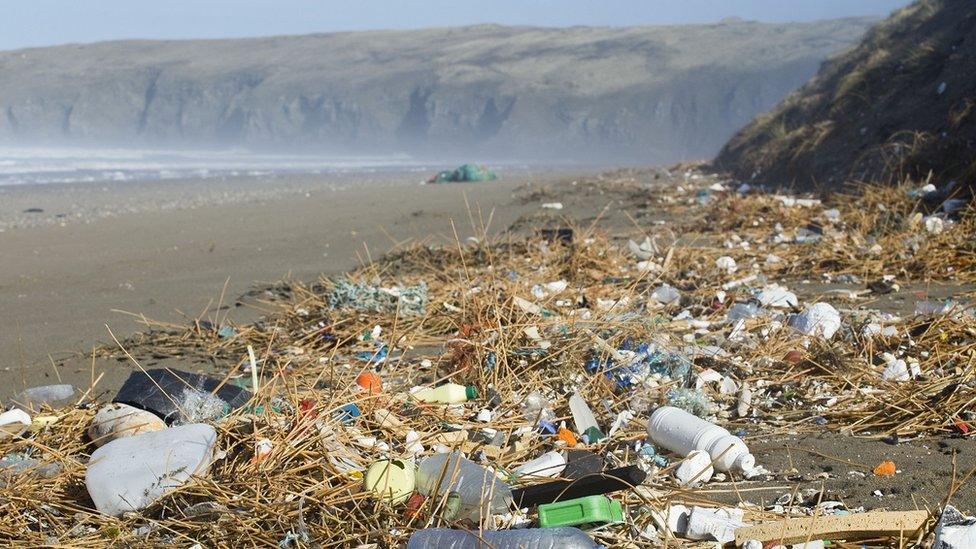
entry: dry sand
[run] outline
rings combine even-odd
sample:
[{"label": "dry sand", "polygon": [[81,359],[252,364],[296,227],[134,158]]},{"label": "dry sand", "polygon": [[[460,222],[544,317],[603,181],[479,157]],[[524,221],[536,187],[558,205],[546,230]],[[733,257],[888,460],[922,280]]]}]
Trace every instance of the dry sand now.
[{"label": "dry sand", "polygon": [[[137,318],[119,311],[141,314],[159,320],[184,324],[221,300],[229,304],[256,284],[269,283],[288,276],[303,280],[348,270],[409,240],[454,241],[454,227],[462,240],[472,234],[472,211],[477,226],[490,219],[490,230],[504,230],[521,215],[538,210],[541,201],[514,200],[513,191],[522,185],[543,183],[569,175],[527,172],[509,173],[504,180],[485,184],[420,185],[422,173],[383,173],[184,181],[7,187],[0,191],[0,376],[0,398],[26,387],[51,382],[59,377],[86,387],[91,378],[88,366],[56,371],[50,361],[81,353],[101,342],[112,342],[106,324],[121,339],[140,328]],[[121,365],[107,372],[103,390],[119,383],[131,366]],[[241,320],[257,316],[253,309],[233,308],[231,318]],[[44,212],[23,213],[32,207]]]}]

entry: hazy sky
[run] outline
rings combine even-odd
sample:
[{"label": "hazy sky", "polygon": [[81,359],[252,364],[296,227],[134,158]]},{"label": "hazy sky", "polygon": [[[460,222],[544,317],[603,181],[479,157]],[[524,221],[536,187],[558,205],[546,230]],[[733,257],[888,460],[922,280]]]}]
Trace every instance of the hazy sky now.
[{"label": "hazy sky", "polygon": [[910,2],[905,0],[453,0],[110,0],[3,0],[0,18],[0,49],[129,38],[175,39],[256,36],[386,28],[416,28],[487,23],[558,26],[585,25],[632,25],[712,22],[730,16],[763,21],[804,21],[836,17],[870,15],[883,16]]}]

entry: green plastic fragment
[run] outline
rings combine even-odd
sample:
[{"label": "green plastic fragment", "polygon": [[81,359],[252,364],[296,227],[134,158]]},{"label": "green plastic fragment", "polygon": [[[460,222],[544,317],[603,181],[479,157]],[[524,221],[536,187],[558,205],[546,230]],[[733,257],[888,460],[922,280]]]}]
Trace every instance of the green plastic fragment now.
[{"label": "green plastic fragment", "polygon": [[567,526],[577,526],[586,524],[609,523],[623,522],[623,515],[621,503],[601,495],[594,495],[575,499],[542,505],[538,506],[539,522],[540,526],[544,528]]}]

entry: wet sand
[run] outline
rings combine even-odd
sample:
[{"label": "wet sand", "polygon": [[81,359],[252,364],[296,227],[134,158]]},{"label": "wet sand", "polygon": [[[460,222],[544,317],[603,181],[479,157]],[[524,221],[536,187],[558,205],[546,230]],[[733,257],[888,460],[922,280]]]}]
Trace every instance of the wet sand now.
[{"label": "wet sand", "polygon": [[[28,386],[54,382],[59,376],[86,388],[91,378],[83,360],[76,369],[55,369],[50,363],[111,340],[109,328],[121,339],[142,327],[137,318],[120,310],[158,320],[184,324],[220,302],[230,303],[254,286],[288,277],[303,280],[351,269],[396,247],[418,241],[440,242],[469,237],[482,220],[491,220],[489,231],[504,230],[521,215],[540,209],[538,203],[513,200],[513,191],[521,186],[564,178],[568,174],[519,172],[496,182],[479,184],[421,185],[422,173],[361,174],[157,182],[5,187],[0,212],[0,371],[0,398]],[[243,320],[257,316],[253,309],[231,308],[231,318]],[[29,207],[44,211],[24,214]]]}]

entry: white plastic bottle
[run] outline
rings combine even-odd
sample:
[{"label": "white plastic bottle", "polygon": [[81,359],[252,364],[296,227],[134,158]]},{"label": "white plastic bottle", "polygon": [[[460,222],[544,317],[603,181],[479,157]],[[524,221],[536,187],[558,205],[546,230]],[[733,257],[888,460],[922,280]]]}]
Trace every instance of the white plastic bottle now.
[{"label": "white plastic bottle", "polygon": [[712,459],[715,470],[724,472],[731,471],[741,473],[747,473],[755,467],[755,459],[741,439],[732,435],[729,431],[676,407],[665,406],[655,410],[648,422],[648,434],[654,443],[682,456],[686,456],[693,451],[700,450],[708,452]]},{"label": "white plastic bottle", "polygon": [[451,404],[462,403],[477,397],[477,389],[473,386],[466,386],[452,383],[448,383],[434,388],[430,387],[425,387],[411,393],[411,397],[422,402],[428,403]]},{"label": "white plastic bottle", "polygon": [[513,472],[520,477],[526,476],[535,477],[557,477],[566,467],[567,460],[560,451],[550,451],[517,467]]}]

